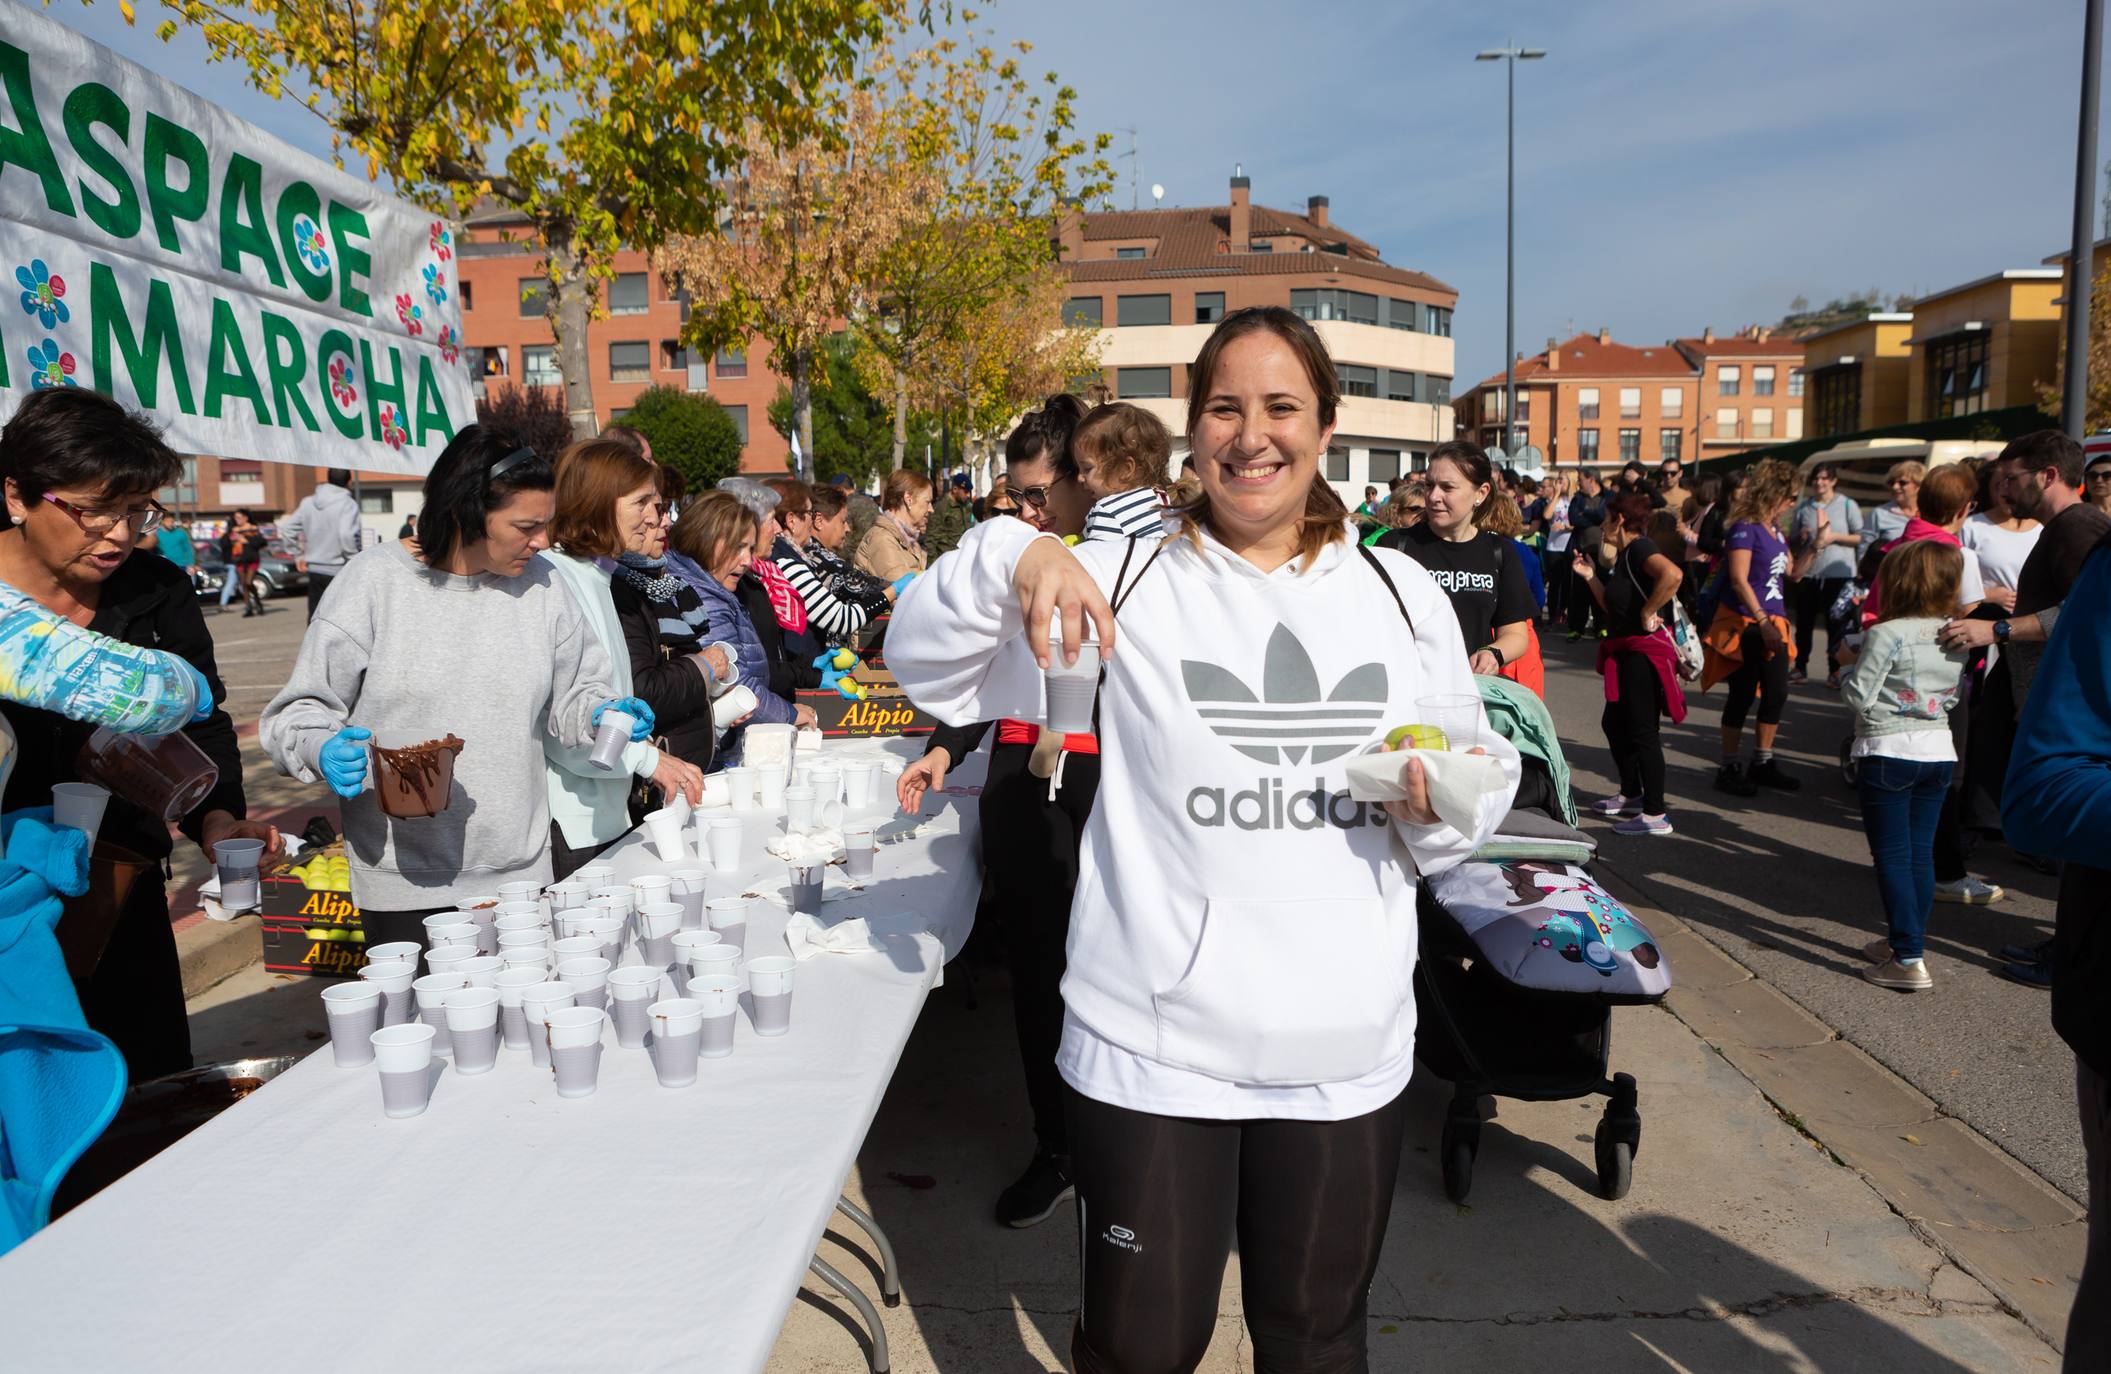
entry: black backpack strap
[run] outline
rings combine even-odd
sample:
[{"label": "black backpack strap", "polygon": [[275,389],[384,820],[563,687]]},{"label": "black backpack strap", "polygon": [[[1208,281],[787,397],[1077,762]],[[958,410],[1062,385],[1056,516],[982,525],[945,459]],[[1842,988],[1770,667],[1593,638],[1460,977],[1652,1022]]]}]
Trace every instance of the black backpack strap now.
[{"label": "black backpack strap", "polygon": [[1414,622],[1392,578],[1385,570],[1382,563],[1368,546],[1359,543],[1357,547],[1364,560],[1376,574],[1391,595],[1410,631],[1411,635],[1415,632]]},{"label": "black backpack strap", "polygon": [[1116,579],[1114,596],[1110,600],[1110,609],[1117,615],[1128,596],[1141,581],[1164,547],[1164,539],[1160,536],[1159,541],[1137,574],[1136,582],[1125,585],[1130,564],[1141,536],[1131,536]]}]

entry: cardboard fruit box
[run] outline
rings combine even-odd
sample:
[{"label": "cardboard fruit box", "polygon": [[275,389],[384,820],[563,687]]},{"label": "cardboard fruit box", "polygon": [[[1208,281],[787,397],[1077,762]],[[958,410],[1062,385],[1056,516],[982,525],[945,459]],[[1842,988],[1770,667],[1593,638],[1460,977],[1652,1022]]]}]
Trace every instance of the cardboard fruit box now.
[{"label": "cardboard fruit box", "polygon": [[261,913],[264,966],[270,972],[335,977],[353,977],[364,962],[364,935],[359,911],[348,892],[307,888],[300,878],[281,874],[261,880]]},{"label": "cardboard fruit box", "polygon": [[913,705],[886,667],[882,648],[885,617],[877,622],[882,635],[860,655],[861,664],[850,672],[850,677],[867,689],[863,700],[848,698],[835,689],[798,691],[795,700],[812,708],[825,738],[868,738],[927,735],[937,728],[940,721]]}]

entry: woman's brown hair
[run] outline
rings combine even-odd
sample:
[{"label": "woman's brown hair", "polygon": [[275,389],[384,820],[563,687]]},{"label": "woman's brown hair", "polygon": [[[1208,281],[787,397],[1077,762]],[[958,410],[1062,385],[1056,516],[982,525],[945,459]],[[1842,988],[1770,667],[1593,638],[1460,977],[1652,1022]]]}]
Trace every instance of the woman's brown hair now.
[{"label": "woman's brown hair", "polygon": [[764,484],[779,494],[780,500],[777,510],[780,521],[786,516],[800,516],[810,514],[812,510],[812,490],[807,483],[788,477],[774,477],[765,480]]},{"label": "woman's brown hair", "polygon": [[614,519],[618,501],[641,487],[652,486],[657,497],[660,469],[625,440],[601,437],[572,443],[558,456],[554,494],[555,512],[550,527],[551,543],[577,558],[616,557],[627,551]]},{"label": "woman's brown hair", "polygon": [[1923,477],[1918,497],[1917,512],[1920,519],[1934,525],[1946,526],[1961,516],[1976,499],[1978,487],[1976,475],[1962,463],[1950,463],[1935,469]]},{"label": "woman's brown hair", "polygon": [[817,519],[830,519],[846,507],[850,495],[844,488],[832,485],[816,485],[811,492],[812,511]]},{"label": "woman's brown hair", "polygon": [[1111,494],[1146,488],[1158,489],[1164,486],[1172,439],[1164,424],[1152,413],[1132,404],[1115,402],[1095,408],[1073,431],[1069,444],[1074,459],[1091,459],[1099,484]]},{"label": "woman's brown hair", "polygon": [[1733,499],[1729,516],[1731,523],[1771,524],[1781,506],[1793,497],[1797,489],[1796,470],[1787,462],[1777,459],[1766,459],[1753,465],[1746,480]]},{"label": "woman's brown hair", "polygon": [[893,511],[903,509],[912,496],[931,490],[931,484],[928,478],[912,469],[902,468],[890,474],[883,485],[880,502],[883,511]]},{"label": "woman's brown hair", "polygon": [[1491,532],[1503,538],[1517,539],[1522,537],[1524,529],[1522,513],[1515,500],[1498,485],[1492,490],[1490,496],[1476,509],[1475,520],[1477,529]]},{"label": "woman's brown hair", "polygon": [[684,508],[669,535],[670,546],[715,576],[720,548],[736,550],[755,539],[760,520],[746,505],[729,493],[715,490],[704,494]]},{"label": "woman's brown hair", "polygon": [[1885,553],[1878,574],[1880,607],[1879,622],[1905,618],[1948,618],[1956,612],[1964,564],[1962,551],[1956,546],[1931,539],[1917,539],[1896,544]]},{"label": "woman's brown hair", "polygon": [[[1214,373],[1225,347],[1248,335],[1267,332],[1283,342],[1298,360],[1316,397],[1318,426],[1323,429],[1334,425],[1341,396],[1336,370],[1324,344],[1308,321],[1280,305],[1237,309],[1220,322],[1204,344],[1190,370],[1187,424],[1190,445],[1214,383]],[[1301,521],[1299,564],[1302,570],[1329,544],[1348,539],[1348,509],[1325,478],[1324,453],[1308,489]],[[1210,521],[1210,501],[1206,490],[1174,510],[1181,523],[1181,533],[1199,543],[1200,529]]]}]

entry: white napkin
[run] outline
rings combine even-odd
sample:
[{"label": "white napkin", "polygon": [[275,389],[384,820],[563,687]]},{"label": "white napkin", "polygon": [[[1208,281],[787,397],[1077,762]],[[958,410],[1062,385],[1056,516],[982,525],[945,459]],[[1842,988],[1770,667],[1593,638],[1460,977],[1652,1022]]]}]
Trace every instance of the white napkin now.
[{"label": "white napkin", "polygon": [[1405,760],[1410,756],[1420,760],[1425,770],[1430,806],[1440,821],[1469,836],[1474,831],[1479,797],[1502,790],[1506,782],[1498,759],[1490,755],[1415,749],[1359,756],[1347,765],[1349,796],[1356,801],[1381,802],[1405,800],[1407,793],[1401,779]]},{"label": "white napkin", "polygon": [[841,857],[843,850],[843,838],[839,829],[821,827],[812,831],[771,836],[765,843],[766,853],[787,863],[830,863]]},{"label": "white napkin", "polygon": [[794,958],[802,961],[822,952],[854,954],[886,952],[889,942],[913,938],[929,929],[923,917],[914,913],[903,912],[895,914],[845,918],[827,925],[806,913],[794,914],[786,924],[785,937]]}]

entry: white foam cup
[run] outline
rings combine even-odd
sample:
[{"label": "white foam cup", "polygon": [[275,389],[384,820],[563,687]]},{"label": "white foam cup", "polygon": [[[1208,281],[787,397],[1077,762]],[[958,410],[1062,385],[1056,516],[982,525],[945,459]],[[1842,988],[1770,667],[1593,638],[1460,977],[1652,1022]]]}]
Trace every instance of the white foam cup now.
[{"label": "white foam cup", "polygon": [[835,765],[817,765],[812,773],[811,784],[815,789],[818,804],[842,801],[842,770]]},{"label": "white foam cup", "polygon": [[648,813],[645,819],[646,833],[659,857],[664,862],[674,863],[687,862],[688,856],[682,838],[685,817],[670,807]]},{"label": "white foam cup", "polygon": [[445,1005],[445,1015],[452,1044],[454,1064],[457,1072],[473,1075],[488,1071],[495,1062],[499,1036],[497,1023],[499,1014],[498,993],[492,988],[468,987],[448,994]]},{"label": "white foam cup", "polygon": [[618,770],[624,750],[631,742],[635,719],[626,712],[611,708],[603,712],[589,757],[590,764],[605,773]]},{"label": "white foam cup", "polygon": [[340,1067],[358,1067],[373,1061],[373,1052],[369,1037],[380,1027],[383,999],[382,991],[370,981],[348,981],[329,984],[322,992],[335,1063]]},{"label": "white foam cup", "polygon": [[737,683],[712,702],[712,714],[714,722],[721,730],[729,728],[736,721],[753,712],[760,702],[753,690]]},{"label": "white foam cup", "polygon": [[736,812],[753,810],[756,806],[756,782],[754,770],[746,766],[737,766],[724,769],[721,775],[726,779],[731,807]]},{"label": "white foam cup", "polygon": [[495,988],[497,975],[505,968],[503,961],[494,955],[478,955],[474,958],[463,960],[453,966],[453,971],[462,974],[471,988]]},{"label": "white foam cup", "polygon": [[416,976],[415,965],[389,962],[381,964],[371,964],[360,970],[358,977],[378,988],[383,996],[381,1024],[385,1028],[401,1024],[409,1020],[413,1004],[411,985]]},{"label": "white foam cup", "polygon": [[746,928],[753,899],[745,896],[730,896],[707,900],[706,913],[710,929],[717,933],[722,941],[737,948],[744,946]]},{"label": "white foam cup", "polygon": [[552,1012],[574,1006],[574,988],[567,982],[547,981],[522,990],[521,1006],[527,1025],[531,1056],[537,1067],[549,1067],[547,1039],[538,1030]]},{"label": "white foam cup", "polygon": [[813,829],[815,809],[815,794],[811,785],[794,784],[786,788],[784,794],[784,805],[786,816],[786,833],[791,834],[801,834]]},{"label": "white foam cup", "polygon": [[701,1057],[724,1057],[732,1051],[740,988],[740,978],[729,973],[699,973],[690,980],[688,1000],[699,1004],[703,1015],[699,1053]]},{"label": "white foam cup", "polygon": [[545,1052],[552,1066],[558,1095],[565,1098],[576,1098],[591,1095],[596,1087],[602,1047],[601,1036],[607,1017],[603,1011],[593,1008],[569,1007],[550,1011],[544,1021]]},{"label": "white foam cup", "polygon": [[[64,782],[51,786],[54,825],[79,829],[88,835],[88,848],[92,849],[111,794],[108,789],[92,783]],[[218,861],[226,865],[229,844],[254,845],[256,854],[261,854],[263,842],[259,840],[224,841],[215,848]],[[257,863],[252,859],[247,868],[254,870]]]},{"label": "white foam cup", "polygon": [[436,1030],[430,1025],[415,1023],[384,1027],[372,1033],[370,1040],[381,1086],[385,1116],[392,1118],[408,1118],[421,1114],[428,1105],[432,1083],[430,1071]]},{"label": "white foam cup", "polygon": [[750,960],[747,964],[747,975],[753,1006],[754,1026],[757,1034],[767,1036],[783,1035],[788,1031],[795,961],[788,956],[773,955]]},{"label": "white foam cup", "polygon": [[789,774],[788,765],[781,763],[757,765],[755,772],[759,806],[767,811],[782,808]]},{"label": "white foam cup", "polygon": [[714,869],[722,873],[733,873],[739,868],[741,849],[744,837],[744,828],[740,820],[732,818],[721,818],[712,820],[706,833],[706,845],[707,855]]},{"label": "white foam cup", "polygon": [[843,803],[847,809],[861,809],[873,804],[876,771],[872,763],[866,760],[848,760],[841,764],[844,788]]}]

